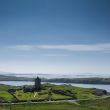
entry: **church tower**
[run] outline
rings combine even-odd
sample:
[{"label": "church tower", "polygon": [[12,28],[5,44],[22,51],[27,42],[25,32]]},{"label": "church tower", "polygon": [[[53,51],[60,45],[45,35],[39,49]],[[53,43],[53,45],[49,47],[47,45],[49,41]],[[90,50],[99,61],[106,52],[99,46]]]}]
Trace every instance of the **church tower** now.
[{"label": "church tower", "polygon": [[35,80],[35,91],[39,91],[41,88],[41,80],[38,76]]}]

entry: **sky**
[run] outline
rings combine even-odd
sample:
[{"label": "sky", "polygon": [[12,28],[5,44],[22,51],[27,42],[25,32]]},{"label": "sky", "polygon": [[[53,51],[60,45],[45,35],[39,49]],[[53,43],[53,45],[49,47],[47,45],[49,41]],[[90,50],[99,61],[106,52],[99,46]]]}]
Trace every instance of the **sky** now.
[{"label": "sky", "polygon": [[99,73],[110,74],[110,0],[0,0],[0,71],[8,72],[23,73],[67,73],[65,74],[74,73],[82,73],[80,74],[89,73]]}]

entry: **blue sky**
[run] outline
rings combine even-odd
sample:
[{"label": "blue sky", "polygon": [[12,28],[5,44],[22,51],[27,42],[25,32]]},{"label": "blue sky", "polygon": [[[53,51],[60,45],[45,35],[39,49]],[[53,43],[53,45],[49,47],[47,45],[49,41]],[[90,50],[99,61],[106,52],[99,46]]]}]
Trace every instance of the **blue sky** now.
[{"label": "blue sky", "polygon": [[93,73],[110,73],[110,14],[110,0],[0,0],[0,71],[16,72],[20,73],[27,72],[31,72],[38,73],[36,72],[51,73],[88,73],[86,72]]}]

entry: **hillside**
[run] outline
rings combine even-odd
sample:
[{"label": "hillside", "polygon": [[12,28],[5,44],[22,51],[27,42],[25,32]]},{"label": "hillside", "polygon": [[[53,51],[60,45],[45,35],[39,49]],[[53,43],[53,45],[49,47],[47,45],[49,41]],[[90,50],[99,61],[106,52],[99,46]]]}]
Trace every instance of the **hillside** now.
[{"label": "hillside", "polygon": [[0,81],[33,81],[34,79],[33,78],[21,77],[12,76],[0,75]]},{"label": "hillside", "polygon": [[[43,84],[41,90],[38,92],[28,92],[24,93],[22,89],[24,87],[20,86],[19,87],[15,86],[10,86],[4,85],[0,85],[0,99],[2,102],[7,101],[17,101],[17,102],[30,100],[33,101],[37,101],[50,100],[48,99],[55,100],[65,100],[70,99],[68,100],[73,99],[93,99],[102,97],[107,94],[106,91],[100,89],[92,88],[84,88],[76,87],[69,85],[59,85],[47,84]],[[16,92],[12,93],[8,92],[8,89],[16,89]]]},{"label": "hillside", "polygon": [[110,78],[57,78],[55,79],[48,79],[48,82],[55,82],[58,83],[56,82],[63,83],[77,83],[90,84],[110,84]]},{"label": "hillside", "polygon": [[[84,88],[76,87],[69,85],[62,85],[44,84],[42,85],[42,89],[38,92],[28,92],[24,93],[22,89],[19,89],[23,87],[21,86],[17,87],[15,86],[11,86],[0,84],[0,100],[1,104],[0,106],[0,110],[18,110],[22,109],[27,110],[109,110],[110,108],[110,103],[109,105],[110,99],[110,98],[105,98],[106,94],[107,95],[103,90],[92,88]],[[12,93],[8,92],[8,89],[16,89],[16,92]],[[4,104],[5,101],[5,103],[10,102],[14,102],[15,104],[12,105],[8,103],[9,104]],[[97,92],[102,92],[103,94],[98,95]],[[49,102],[47,101],[51,99],[51,102]],[[27,104],[22,102],[28,102]],[[22,104],[16,104],[16,103],[20,103],[19,102]]]},{"label": "hillside", "polygon": [[110,110],[110,97],[106,98],[99,99],[89,100],[81,100],[77,102],[85,107],[93,107],[95,109],[106,110]]}]

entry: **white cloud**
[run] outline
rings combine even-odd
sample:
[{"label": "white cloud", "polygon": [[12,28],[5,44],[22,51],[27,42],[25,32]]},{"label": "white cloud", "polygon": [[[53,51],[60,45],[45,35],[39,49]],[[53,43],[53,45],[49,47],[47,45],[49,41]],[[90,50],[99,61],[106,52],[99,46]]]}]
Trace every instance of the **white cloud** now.
[{"label": "white cloud", "polygon": [[51,49],[54,50],[52,49],[56,50],[54,49],[59,50],[74,51],[86,51],[84,52],[89,51],[96,51],[109,52],[110,50],[110,43],[104,43],[102,44],[79,44],[65,45],[19,45],[9,46],[5,46],[5,48],[19,50],[25,51],[29,51],[39,49]]}]

